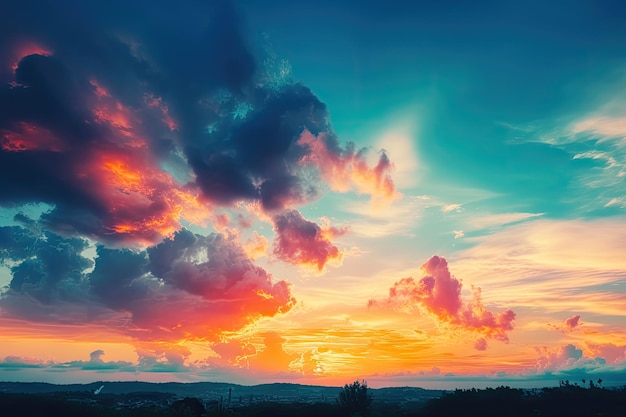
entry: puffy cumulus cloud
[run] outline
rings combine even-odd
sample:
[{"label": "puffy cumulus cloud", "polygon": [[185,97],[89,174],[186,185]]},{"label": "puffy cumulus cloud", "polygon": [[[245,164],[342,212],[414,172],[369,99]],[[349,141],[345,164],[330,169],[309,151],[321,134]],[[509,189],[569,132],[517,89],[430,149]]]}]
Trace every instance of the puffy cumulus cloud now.
[{"label": "puffy cumulus cloud", "polygon": [[[39,233],[19,226],[0,227],[0,264],[4,263],[10,265],[10,270],[12,277],[7,294],[24,294],[28,296],[29,304],[40,306],[40,310],[44,310],[49,306],[56,304],[72,304],[73,300],[80,298],[85,284],[83,271],[93,265],[92,261],[81,254],[88,247],[88,243],[85,239],[71,238],[63,238],[50,232],[43,232]],[[36,310],[30,310],[28,305],[18,303],[14,306],[21,310],[26,317],[37,314]],[[0,298],[0,306],[7,302],[6,298]]]},{"label": "puffy cumulus cloud", "polygon": [[540,355],[537,361],[536,366],[537,370],[544,371],[554,371],[565,368],[570,368],[580,361],[583,356],[583,351],[572,344],[569,344],[555,349],[545,348],[538,349]]},{"label": "puffy cumulus cloud", "polygon": [[[216,341],[222,332],[237,330],[261,317],[287,312],[295,303],[289,284],[284,281],[274,281],[269,273],[253,263],[235,239],[217,234],[206,236],[196,235],[184,229],[157,245],[144,250],[114,249],[97,246],[95,265],[81,253],[88,247],[86,241],[73,238],[63,238],[48,232],[40,237],[21,227],[5,227],[0,229],[0,248],[4,263],[11,264],[12,279],[8,289],[0,299],[0,308],[9,315],[44,322],[89,323],[116,323],[112,330],[132,335],[136,340],[173,342],[183,339]],[[127,324],[119,325],[120,320]]]},{"label": "puffy cumulus cloud", "polygon": [[278,214],[273,217],[274,230],[276,234],[273,251],[278,258],[286,262],[301,266],[313,267],[319,271],[323,270],[328,262],[341,262],[343,254],[331,241],[332,237],[344,234],[346,230],[332,227],[326,222],[321,226],[304,218],[296,209]]},{"label": "puffy cumulus cloud", "polygon": [[449,272],[447,261],[443,257],[434,256],[421,266],[423,277],[416,281],[413,277],[404,278],[397,282],[390,288],[388,297],[381,300],[371,299],[368,304],[370,308],[389,308],[407,312],[422,311],[429,314],[441,323],[447,323],[480,334],[484,337],[477,342],[475,347],[480,350],[487,347],[485,338],[491,338],[505,342],[509,340],[507,332],[513,329],[513,321],[516,315],[511,309],[498,313],[491,312],[485,308],[482,302],[480,288],[473,288],[474,294],[472,300],[464,302],[461,297],[462,283]]},{"label": "puffy cumulus cloud", "polygon": [[84,370],[101,371],[113,371],[132,372],[137,371],[136,364],[126,361],[106,361],[102,358],[105,354],[104,350],[99,349],[90,353],[88,361],[79,360],[66,362],[52,363],[50,365],[57,368],[76,368]]},{"label": "puffy cumulus cloud", "polygon": [[325,187],[322,182],[328,181],[335,192],[354,188],[377,199],[388,199],[397,194],[389,175],[392,165],[384,152],[374,168],[365,163],[365,150],[358,151],[352,143],[342,148],[329,122],[328,109],[308,87],[285,78],[247,34],[244,20],[230,1],[194,3],[178,9],[179,19],[170,19],[170,10],[161,4],[151,4],[148,12],[142,2],[113,0],[105,7],[90,3],[70,5],[84,19],[73,19],[60,11],[67,0],[60,3],[46,0],[35,3],[28,1],[12,4],[2,10],[10,23],[1,28],[0,78],[4,81],[0,95],[0,207],[31,203],[46,203],[54,207],[41,218],[49,229],[64,234],[72,233],[93,238],[110,245],[133,243],[150,247],[180,229],[182,221],[205,224],[214,206],[230,206],[241,201],[258,202],[267,213],[276,213],[313,200]]},{"label": "puffy cumulus cloud", "polygon": [[[26,0],[4,5],[0,37],[0,209],[31,205],[48,208],[35,219],[17,215],[14,226],[0,227],[0,263],[11,271],[10,284],[0,295],[2,316],[51,323],[104,325],[113,332],[133,335],[136,343],[160,340],[173,346],[182,338],[219,343],[224,332],[236,331],[258,319],[287,312],[296,303],[288,283],[274,278],[252,260],[268,252],[268,239],[251,229],[255,219],[272,222],[275,234],[274,255],[283,261],[323,269],[329,262],[340,262],[342,253],[331,241],[345,230],[305,220],[296,209],[328,190],[369,194],[375,202],[389,201],[398,196],[390,175],[394,165],[383,151],[375,164],[367,164],[366,151],[351,143],[342,144],[332,128],[328,108],[310,89],[286,76],[286,69],[248,34],[244,20],[230,0],[186,3],[174,12],[163,3],[114,0],[103,4],[65,0]],[[174,357],[152,345],[143,349],[140,362],[154,369],[183,366],[188,354],[181,351]],[[202,236],[182,228],[183,224],[212,227],[215,232]],[[278,341],[267,336],[265,355],[275,351]],[[242,245],[243,236],[253,236]],[[241,358],[250,353],[243,347]],[[94,353],[95,363],[103,355]]]},{"label": "puffy cumulus cloud", "polygon": [[613,343],[592,343],[587,343],[587,348],[597,357],[603,358],[608,364],[615,364],[622,363],[626,361],[626,344],[622,345],[617,345]]},{"label": "puffy cumulus cloud", "polygon": [[[207,236],[195,235],[186,230],[181,230],[175,236],[148,250],[151,274],[166,283],[170,291],[160,299],[158,305],[146,298],[136,305],[134,316],[138,325],[155,330],[164,326],[166,333],[158,337],[167,337],[167,332],[181,337],[188,333],[207,339],[215,339],[216,331],[235,330],[262,316],[271,316],[289,311],[295,303],[289,284],[285,281],[274,282],[271,275],[248,258],[243,249],[235,239],[215,234]],[[185,296],[176,296],[182,290]]]},{"label": "puffy cumulus cloud", "polygon": [[150,119],[112,98],[104,88],[83,78],[55,56],[30,55],[21,59],[15,73],[16,85],[0,89],[0,106],[3,114],[0,123],[3,138],[0,163],[3,178],[12,177],[13,181],[3,180],[0,185],[3,189],[0,204],[47,203],[55,207],[43,217],[49,229],[95,237],[103,241],[113,242],[130,240],[148,244],[156,242],[180,228],[179,220],[183,218],[199,221],[202,217],[194,191],[188,189],[159,167],[159,160],[150,148],[148,133],[142,124]]},{"label": "puffy cumulus cloud", "polygon": [[90,353],[90,362],[100,363],[103,362],[102,357],[105,353],[103,350],[99,349]]}]

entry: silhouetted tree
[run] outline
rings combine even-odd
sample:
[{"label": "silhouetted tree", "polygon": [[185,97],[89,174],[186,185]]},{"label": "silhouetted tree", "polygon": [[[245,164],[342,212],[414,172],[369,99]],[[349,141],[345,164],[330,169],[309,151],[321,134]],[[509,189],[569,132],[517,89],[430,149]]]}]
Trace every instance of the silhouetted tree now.
[{"label": "silhouetted tree", "polygon": [[338,395],[337,403],[343,412],[348,416],[357,415],[367,415],[369,412],[372,400],[372,396],[368,389],[366,381],[359,382],[358,380],[351,384],[346,384]]},{"label": "silhouetted tree", "polygon": [[197,398],[185,397],[184,399],[176,401],[172,404],[171,409],[175,411],[179,415],[186,417],[199,417],[205,413],[205,409],[203,405]]}]

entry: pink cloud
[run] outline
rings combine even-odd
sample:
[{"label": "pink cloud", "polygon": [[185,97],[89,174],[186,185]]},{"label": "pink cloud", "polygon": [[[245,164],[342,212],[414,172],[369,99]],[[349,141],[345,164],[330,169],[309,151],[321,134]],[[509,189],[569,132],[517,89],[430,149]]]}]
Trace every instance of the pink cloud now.
[{"label": "pink cloud", "polygon": [[569,345],[562,346],[555,350],[554,349],[546,348],[539,349],[540,356],[537,360],[536,367],[538,370],[545,371],[552,371],[564,368],[570,367],[575,363],[581,359],[583,355],[583,351],[572,344],[567,344]]},{"label": "pink cloud", "polygon": [[331,261],[340,261],[344,254],[332,243],[331,238],[344,234],[347,230],[331,227],[327,222],[321,226],[304,218],[297,210],[292,210],[275,216],[273,219],[276,236],[274,243],[274,254],[283,261],[297,265],[315,267],[319,272],[323,270],[327,263]]},{"label": "pink cloud", "polygon": [[566,319],[561,323],[556,325],[548,324],[548,327],[554,330],[559,331],[565,333],[574,331],[578,327],[582,324],[580,321],[581,315],[575,315]]},{"label": "pink cloud", "polygon": [[594,344],[596,343],[587,343],[587,347],[593,352],[594,356],[602,358],[609,364],[617,364],[626,361],[626,345],[616,345],[612,343]]},{"label": "pink cloud", "polygon": [[564,325],[567,330],[572,331],[578,326],[580,325],[580,320],[581,316],[580,315],[576,315],[569,318],[564,321]]},{"label": "pink cloud", "polygon": [[487,349],[488,345],[486,339],[482,338],[480,338],[475,342],[474,347],[476,350],[483,351]]},{"label": "pink cloud", "polygon": [[323,179],[327,182],[332,190],[340,192],[346,192],[355,187],[358,193],[370,195],[373,203],[378,204],[387,204],[401,196],[396,189],[391,176],[394,167],[384,151],[381,151],[378,162],[374,167],[370,167],[365,159],[364,150],[357,151],[353,145],[340,152],[331,151],[322,134],[315,136],[306,129],[301,135],[298,143],[309,148],[309,152],[300,160],[303,165],[311,164],[317,166]]},{"label": "pink cloud", "polygon": [[[461,298],[462,283],[450,274],[446,260],[442,257],[434,256],[421,266],[423,277],[418,281],[411,277],[401,279],[390,288],[388,298],[381,300],[370,300],[369,307],[384,307],[411,312],[417,309],[427,312],[438,321],[451,324],[480,334],[487,338],[508,342],[507,332],[513,329],[513,321],[516,315],[511,309],[497,314],[486,310],[482,302],[481,288],[473,288],[474,292],[473,299],[465,304]],[[477,342],[479,348],[484,345]]]}]

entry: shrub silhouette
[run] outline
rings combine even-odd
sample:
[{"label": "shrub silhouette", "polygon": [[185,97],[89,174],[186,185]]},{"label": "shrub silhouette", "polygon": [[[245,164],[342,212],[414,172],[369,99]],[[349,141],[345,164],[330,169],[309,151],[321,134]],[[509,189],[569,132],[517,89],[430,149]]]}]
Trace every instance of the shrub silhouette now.
[{"label": "shrub silhouette", "polygon": [[346,384],[338,395],[337,403],[342,411],[348,416],[357,415],[365,415],[369,413],[370,407],[372,400],[372,395],[369,393],[366,381],[359,382],[358,380],[351,384]]},{"label": "shrub silhouette", "polygon": [[205,413],[205,409],[202,403],[196,398],[189,397],[185,397],[184,399],[176,401],[172,404],[170,408],[178,414],[185,417],[199,417]]}]

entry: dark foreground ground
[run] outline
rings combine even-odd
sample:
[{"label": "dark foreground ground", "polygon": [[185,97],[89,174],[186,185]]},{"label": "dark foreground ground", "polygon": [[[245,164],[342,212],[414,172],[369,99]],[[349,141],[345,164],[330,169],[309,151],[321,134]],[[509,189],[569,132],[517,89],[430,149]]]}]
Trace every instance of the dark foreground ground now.
[{"label": "dark foreground ground", "polygon": [[[91,391],[69,391],[20,393],[12,392],[0,392],[0,414],[4,417],[24,416],[35,417],[104,417],[108,416],[123,417],[129,416],[172,417],[230,416],[249,417],[306,417],[311,416],[336,417],[368,415],[372,417],[385,416],[401,417],[406,416],[461,416],[465,417],[478,416],[518,417],[527,416],[579,416],[626,417],[626,387],[612,389],[595,386],[590,388],[562,383],[561,387],[527,390],[504,387],[481,390],[459,390],[430,396],[424,389],[424,401],[417,400],[407,401],[400,397],[393,397],[380,390],[375,390],[369,408],[358,412],[342,407],[333,399],[325,397],[318,401],[291,401],[278,395],[273,399],[266,396],[261,400],[232,398],[232,391],[226,390],[219,400],[202,400],[196,397],[180,397],[173,393],[161,392],[95,393]],[[416,395],[411,391],[408,395]],[[378,398],[376,394],[385,396]]]}]

